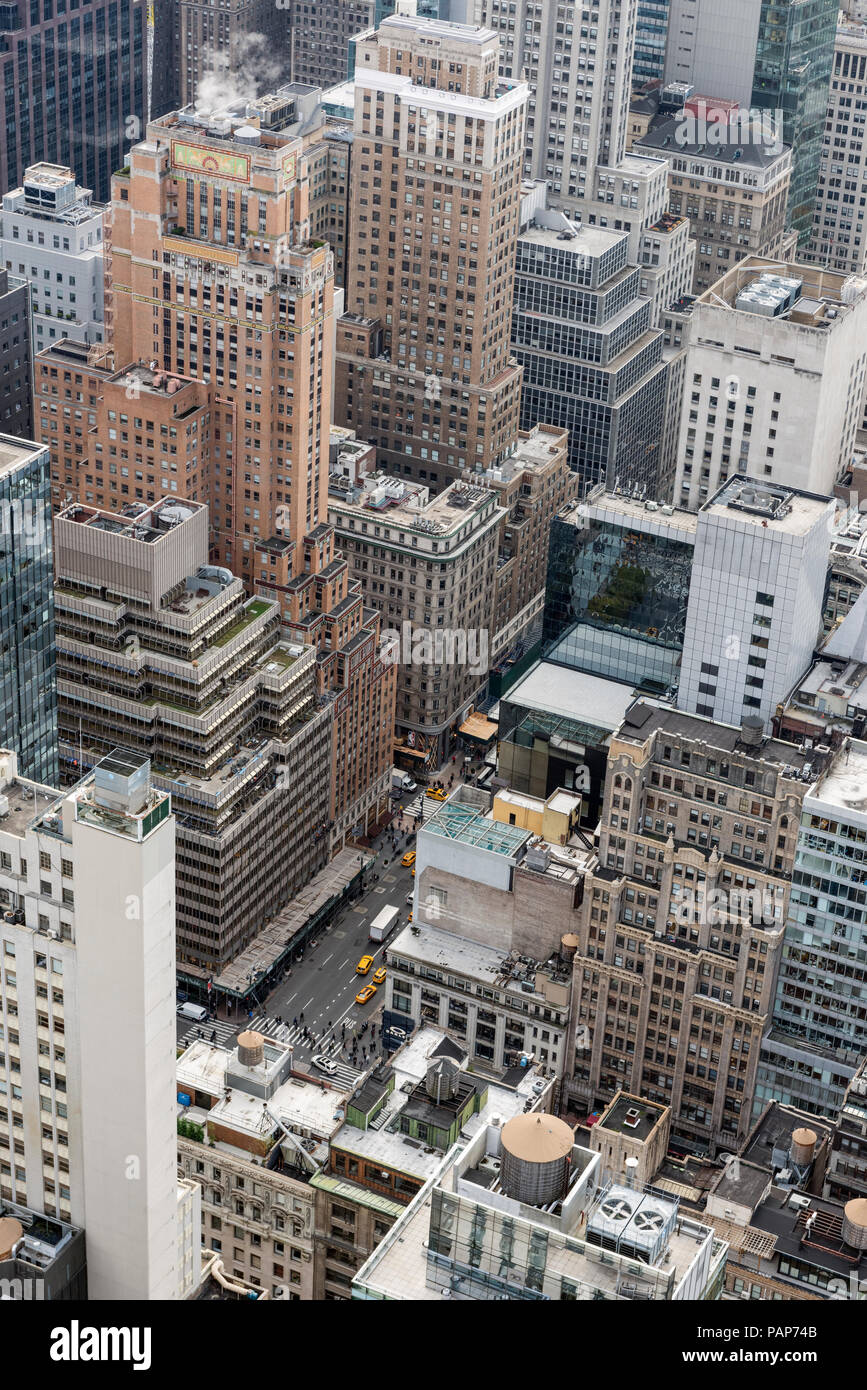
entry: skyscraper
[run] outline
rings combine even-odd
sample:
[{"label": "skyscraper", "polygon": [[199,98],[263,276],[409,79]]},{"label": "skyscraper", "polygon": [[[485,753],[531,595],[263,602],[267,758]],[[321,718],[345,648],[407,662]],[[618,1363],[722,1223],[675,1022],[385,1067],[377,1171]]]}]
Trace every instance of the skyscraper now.
[{"label": "skyscraper", "polygon": [[0,518],[3,524],[0,545],[0,620],[2,647],[0,664],[0,742],[16,752],[22,771],[36,780],[57,784],[57,711],[49,456],[46,447],[0,434]]},{"label": "skyscraper", "polygon": [[811,235],[833,58],[838,7],[837,0],[727,0],[710,6],[697,0],[671,0],[665,72],[666,81],[688,82],[703,94],[736,100],[741,106],[772,112],[782,121],[784,142],[792,147],[793,161],[787,220],[804,242]]},{"label": "skyscraper", "polygon": [[103,207],[93,204],[90,190],[78,187],[72,170],[42,163],[26,170],[23,186],[4,194],[0,203],[0,263],[6,263],[30,281],[32,293],[34,352],[63,337],[91,344],[102,341],[104,288],[103,227]]},{"label": "skyscraper", "polygon": [[346,315],[340,324],[336,396],[343,423],[377,444],[379,463],[439,488],[466,469],[494,467],[511,452],[517,435],[521,371],[511,360],[510,323],[527,89],[523,82],[498,79],[498,39],[491,29],[395,16],[358,42],[351,206],[352,267],[347,275]]},{"label": "skyscraper", "polygon": [[44,161],[71,167],[80,184],[92,190],[98,201],[108,200],[112,172],[121,167],[126,149],[143,132],[147,111],[146,72],[146,0],[86,0],[66,14],[50,0],[13,0],[0,6],[0,92],[3,138],[0,142],[0,194],[21,185],[26,167]]},{"label": "skyscraper", "polygon": [[[395,672],[379,659],[378,616],[366,608],[326,522],[334,332],[333,254],[311,231],[314,172],[327,156],[319,92],[290,84],[259,98],[232,100],[211,110],[189,107],[150,123],[145,140],[131,150],[129,168],[114,179],[106,310],[107,341],[120,365],[153,363],[159,389],[175,394],[189,378],[202,384],[209,407],[207,467],[202,468],[203,448],[190,446],[187,455],[201,500],[209,505],[211,559],[234,572],[247,587],[277,601],[287,636],[317,648],[317,679],[335,720],[330,822],[332,844],[382,818],[388,805]],[[94,484],[100,461],[121,469],[121,503],[138,481],[147,503],[174,486],[172,440],[159,458],[155,432],[146,455],[147,467],[168,464],[153,480],[123,481],[124,459],[113,465],[113,451],[134,442],[144,416],[131,408],[97,431]],[[114,440],[115,423],[132,427],[132,438]],[[190,426],[165,420],[166,432]]]},{"label": "skyscraper", "polygon": [[821,1115],[833,1115],[845,1099],[845,1090],[867,1048],[867,971],[864,959],[864,919],[867,894],[863,864],[867,842],[867,818],[861,794],[867,774],[867,744],[847,739],[805,795],[795,854],[790,902],[770,1028],[762,1043],[756,1092],[756,1114],[773,1098]]},{"label": "skyscraper", "polygon": [[179,1293],[177,1226],[174,941],[174,823],[168,795],[151,787],[148,760],[118,749],[67,794],[19,777],[15,752],[0,751],[0,787],[6,808],[0,834],[0,898],[6,909],[0,930],[4,963],[0,991],[4,1018],[15,1021],[5,1040],[16,1081],[3,1092],[4,1107],[10,1104],[15,1147],[14,1176],[4,1163],[3,1193],[45,1215],[48,1232],[60,1221],[85,1227],[90,1300],[175,1299]]},{"label": "skyscraper", "polygon": [[867,154],[862,117],[867,97],[867,23],[848,17],[837,29],[831,81],[811,240],[802,253],[805,261],[816,262],[832,269],[862,274],[867,262],[867,240],[864,211],[861,201],[867,181]]},{"label": "skyscraper", "polygon": [[677,505],[696,509],[737,471],[773,484],[827,494],[850,466],[861,417],[867,359],[864,347],[867,296],[862,282],[847,283],[842,273],[750,255],[696,299],[689,313],[674,496]]},{"label": "skyscraper", "polygon": [[599,227],[575,226],[560,212],[529,208],[517,245],[512,341],[516,359],[524,369],[521,402],[522,429],[541,419],[569,430],[569,464],[580,476],[583,491],[602,480],[610,487],[645,488],[649,496],[664,496],[671,481],[660,477],[661,438],[666,388],[666,368],[662,360],[662,333],[652,328],[653,302],[639,292],[640,269],[627,265],[629,234]]},{"label": "skyscraper", "polygon": [[496,30],[500,40],[500,75],[507,79],[526,79],[529,87],[524,169],[526,176],[549,183],[549,202],[578,223],[629,233],[629,263],[643,265],[642,290],[654,300],[653,323],[657,323],[663,309],[690,290],[695,250],[686,219],[666,219],[668,160],[655,152],[626,152],[630,93],[638,0],[598,0],[586,8],[561,0],[517,0],[505,6],[494,0],[474,0],[476,19]]},{"label": "skyscraper", "polygon": [[34,432],[32,391],[33,349],[31,338],[31,293],[29,284],[18,275],[12,275],[0,264],[0,431],[30,440]]}]

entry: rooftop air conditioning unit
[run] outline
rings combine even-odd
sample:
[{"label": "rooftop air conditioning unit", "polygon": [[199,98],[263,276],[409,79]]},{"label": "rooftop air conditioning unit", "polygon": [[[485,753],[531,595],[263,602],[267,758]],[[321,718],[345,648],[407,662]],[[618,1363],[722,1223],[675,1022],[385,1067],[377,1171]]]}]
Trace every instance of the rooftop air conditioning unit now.
[{"label": "rooftop air conditioning unit", "polygon": [[796,1193],[792,1193],[789,1198],[789,1206],[801,1210],[809,1209],[811,1202],[811,1198],[807,1195]]}]

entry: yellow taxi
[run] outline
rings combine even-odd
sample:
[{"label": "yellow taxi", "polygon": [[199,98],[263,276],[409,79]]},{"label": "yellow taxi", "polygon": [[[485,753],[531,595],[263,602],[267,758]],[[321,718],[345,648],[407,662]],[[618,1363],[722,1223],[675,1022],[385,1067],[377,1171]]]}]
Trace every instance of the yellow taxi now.
[{"label": "yellow taxi", "polygon": [[412,909],[409,913],[408,918],[408,923],[412,923],[413,921],[413,912]]},{"label": "yellow taxi", "polygon": [[377,986],[381,985],[385,983],[387,971],[385,966],[380,966],[374,973],[371,978],[373,984]]},{"label": "yellow taxi", "polygon": [[443,801],[447,799],[448,794],[444,788],[427,788],[425,794],[428,797],[439,801]]},{"label": "yellow taxi", "polygon": [[405,867],[410,867],[415,863],[416,857],[416,851],[407,851],[403,856],[400,863]]},{"label": "yellow taxi", "polygon": [[355,998],[358,1004],[365,1004],[376,994],[377,990],[376,986],[372,984],[368,984],[361,990],[357,994]]},{"label": "yellow taxi", "polygon": [[369,972],[373,964],[373,957],[365,954],[359,961],[356,967],[356,974],[363,976]]}]

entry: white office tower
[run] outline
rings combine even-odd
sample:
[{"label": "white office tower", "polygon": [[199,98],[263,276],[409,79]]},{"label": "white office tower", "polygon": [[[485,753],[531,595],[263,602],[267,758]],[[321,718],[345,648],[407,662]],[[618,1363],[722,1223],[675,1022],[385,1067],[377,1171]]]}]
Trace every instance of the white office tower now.
[{"label": "white office tower", "polygon": [[864,112],[867,108],[867,23],[851,16],[840,20],[837,28],[811,240],[803,249],[803,259],[841,271],[863,273],[867,261],[867,229],[863,199],[867,178],[867,147]]},{"label": "white office tower", "polygon": [[0,1101],[0,1143],[11,1135],[15,1154],[1,1188],[13,1201],[85,1228],[89,1299],[118,1301],[175,1299],[194,1275],[179,1269],[175,1078],[174,822],[168,795],[151,787],[149,760],[117,750],[65,794],[18,778],[15,753],[0,751],[0,951],[3,965],[0,1002],[6,1042]]},{"label": "white office tower", "polygon": [[497,31],[500,42],[500,73],[506,78],[526,78],[530,89],[526,127],[525,175],[549,185],[549,204],[579,223],[629,233],[628,263],[643,267],[642,291],[654,300],[654,326],[664,308],[691,290],[696,244],[690,240],[688,219],[667,216],[669,161],[661,155],[626,153],[637,0],[599,0],[586,7],[561,0],[475,0],[475,20]]},{"label": "white office tower", "polygon": [[738,725],[748,720],[757,744],[768,727],[777,705],[807,667],[822,630],[822,611],[835,501],[737,476],[703,507],[698,518],[677,707],[724,723]]},{"label": "white office tower", "polygon": [[740,472],[777,486],[826,495],[851,465],[864,393],[867,352],[867,279],[751,255],[695,300],[689,319],[689,342],[684,369],[674,497],[677,506],[696,511],[730,477]]},{"label": "white office tower", "polygon": [[0,210],[0,263],[11,273],[29,280],[32,290],[34,351],[38,352],[63,338],[90,344],[104,341],[104,205],[93,203],[91,191],[77,185],[74,172],[63,166],[40,162],[26,169],[22,186],[3,194]]}]

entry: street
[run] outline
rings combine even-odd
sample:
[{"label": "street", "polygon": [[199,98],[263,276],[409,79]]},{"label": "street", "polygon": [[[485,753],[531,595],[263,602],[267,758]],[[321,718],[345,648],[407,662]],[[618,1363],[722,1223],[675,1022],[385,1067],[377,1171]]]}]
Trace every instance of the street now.
[{"label": "street", "polygon": [[[357,1005],[355,997],[381,964],[388,942],[369,942],[369,925],[385,905],[397,906],[401,914],[389,939],[393,939],[406,925],[411,906],[405,902],[414,885],[411,868],[399,862],[408,848],[407,835],[417,831],[415,817],[424,802],[423,816],[426,821],[440,803],[424,796],[423,787],[395,802],[398,818],[394,824],[398,845],[396,851],[392,847],[392,832],[385,832],[373,848],[377,849],[375,861],[367,872],[365,893],[354,903],[347,906],[290,968],[281,982],[252,1009],[252,1018],[223,1020],[198,1025],[178,1017],[180,1043],[201,1036],[209,1039],[214,1031],[221,1046],[229,1046],[239,1031],[252,1026],[268,1037],[294,1045],[296,1064],[304,1068],[316,1054],[326,1053],[338,1064],[337,1079],[351,1084],[353,1074],[369,1065],[372,1057],[380,1049],[383,985],[366,1005]],[[375,963],[363,978],[354,972],[360,957],[371,954]],[[354,1063],[350,1047],[356,1033],[358,1043]],[[403,816],[404,834],[396,830],[399,816]],[[371,1031],[375,1031],[375,1047],[371,1043]]]}]

